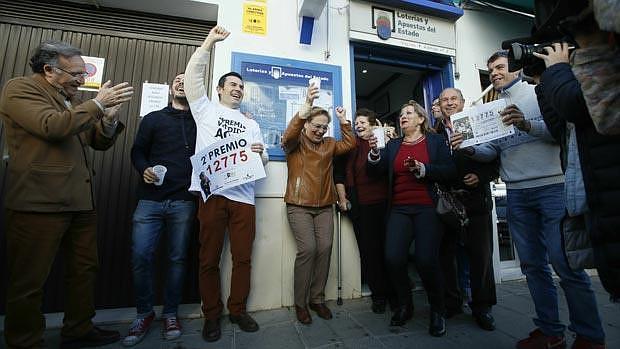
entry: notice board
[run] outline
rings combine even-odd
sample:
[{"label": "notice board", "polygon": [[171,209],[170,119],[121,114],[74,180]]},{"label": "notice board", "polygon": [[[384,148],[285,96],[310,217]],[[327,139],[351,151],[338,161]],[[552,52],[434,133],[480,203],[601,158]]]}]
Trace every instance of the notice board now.
[{"label": "notice board", "polygon": [[[328,110],[331,117],[331,123],[328,134],[340,139],[340,128],[334,113],[335,106],[342,106],[342,91],[341,70],[339,66],[273,57],[233,52],[232,57],[232,70],[241,74],[244,81],[244,97],[241,106],[241,112],[248,112],[259,125],[271,160],[285,161],[285,154],[281,147],[281,138],[287,125],[305,100],[309,79],[317,77],[321,79],[320,98],[314,102],[314,106],[320,106]],[[347,110],[349,118],[351,111]]]}]

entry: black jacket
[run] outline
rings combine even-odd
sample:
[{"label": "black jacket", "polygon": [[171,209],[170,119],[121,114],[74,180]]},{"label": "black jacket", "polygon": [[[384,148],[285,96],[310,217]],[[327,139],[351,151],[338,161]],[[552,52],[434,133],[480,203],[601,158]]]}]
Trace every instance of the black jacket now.
[{"label": "black jacket", "polygon": [[[604,245],[620,247],[620,136],[607,136],[599,134],[596,130],[588,112],[580,85],[573,73],[569,64],[561,63],[550,67],[541,75],[541,82],[536,88],[537,97],[546,124],[550,132],[561,145],[563,159],[566,159],[566,122],[571,122],[575,124],[576,137],[588,206],[593,219],[591,233],[592,244]],[[620,253],[616,253],[615,260],[611,264],[620,265]]]},{"label": "black jacket", "polygon": [[[468,157],[463,153],[455,150],[452,154],[452,158],[456,166],[457,172],[457,179],[450,184],[453,189],[465,189],[466,193],[462,201],[466,208],[468,215],[472,216],[476,215],[487,214],[492,210],[493,205],[489,183],[499,177],[499,158],[491,162],[479,162]],[[470,173],[475,173],[479,179],[479,184],[474,188],[466,186],[463,182],[464,176]],[[435,130],[443,136],[445,140],[449,143],[448,135],[446,133],[444,124],[440,122]]]},{"label": "black jacket", "polygon": [[[190,111],[177,110],[169,106],[161,110],[152,112],[146,115],[141,122],[131,153],[131,157],[133,165],[139,173],[140,177],[139,199],[156,201],[171,200],[195,200],[195,196],[187,192],[190,184],[192,169],[190,158],[194,153],[196,140],[196,125]],[[145,169],[156,165],[162,165],[168,167],[162,185],[147,184],[141,179]]]},{"label": "black jacket", "polygon": [[[437,195],[433,189],[433,182],[448,184],[455,180],[457,174],[456,167],[450,156],[449,149],[443,137],[433,133],[426,133],[427,150],[429,157],[429,163],[425,165],[425,176],[423,180],[426,181],[429,194],[436,206],[437,200]],[[381,159],[376,165],[369,162],[367,167],[369,175],[374,176],[388,175],[388,203],[391,204],[393,194],[394,176],[394,161],[402,143],[403,138],[391,139],[381,151]]]}]

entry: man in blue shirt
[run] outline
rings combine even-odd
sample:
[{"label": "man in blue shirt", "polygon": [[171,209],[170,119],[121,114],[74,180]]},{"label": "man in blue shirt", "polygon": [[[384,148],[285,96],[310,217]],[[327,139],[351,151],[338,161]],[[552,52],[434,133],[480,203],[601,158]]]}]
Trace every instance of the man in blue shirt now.
[{"label": "man in blue shirt", "polygon": [[[162,232],[166,233],[168,252],[168,267],[162,314],[163,322],[163,334],[165,339],[175,339],[181,335],[181,326],[177,316],[177,309],[181,300],[185,273],[185,258],[195,216],[196,198],[188,191],[192,170],[190,158],[193,154],[196,140],[196,126],[185,95],[184,84],[184,74],[180,74],[173,80],[170,90],[172,97],[172,103],[164,109],[147,114],[141,122],[131,153],[132,163],[144,179],[140,184],[139,201],[133,217],[133,231],[132,240],[134,292],[136,297],[137,317],[130,327],[128,335],[123,341],[124,346],[132,346],[140,342],[147,333],[155,317],[153,309],[153,257]],[[167,170],[162,178],[158,178],[152,168],[157,165],[165,166]]]}]

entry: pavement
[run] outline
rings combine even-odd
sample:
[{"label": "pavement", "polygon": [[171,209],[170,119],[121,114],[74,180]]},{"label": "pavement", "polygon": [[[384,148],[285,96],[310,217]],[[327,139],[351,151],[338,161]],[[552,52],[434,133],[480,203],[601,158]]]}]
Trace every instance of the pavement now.
[{"label": "pavement", "polygon": [[[166,342],[161,335],[162,321],[156,321],[144,340],[133,348],[192,349],[223,348],[231,349],[244,348],[260,349],[293,348],[437,348],[445,349],[514,348],[517,340],[526,337],[533,328],[534,307],[524,280],[516,280],[497,285],[498,304],[492,309],[498,329],[491,332],[479,329],[468,311],[447,321],[447,335],[439,338],[432,337],[427,333],[429,307],[424,292],[417,291],[414,295],[415,312],[412,320],[402,327],[389,327],[390,311],[380,315],[372,313],[370,309],[371,299],[367,297],[346,301],[339,307],[334,300],[327,303],[335,317],[330,320],[323,320],[314,315],[312,325],[303,325],[296,322],[294,308],[283,308],[251,313],[261,327],[256,333],[244,333],[226,317],[222,321],[223,337],[216,343],[206,343],[201,336],[203,320],[195,317],[182,319],[184,334],[176,340]],[[593,285],[607,338],[607,349],[620,349],[620,304],[610,303],[607,295],[597,278],[593,276]],[[119,330],[122,335],[126,335],[130,317],[121,315],[116,310],[101,310],[95,320],[106,328]],[[60,341],[60,329],[52,328],[45,331],[45,342],[49,348],[57,348]],[[568,310],[561,290],[560,317],[565,324],[568,320]],[[575,335],[567,330],[567,342],[571,346]],[[119,342],[101,348],[122,348]],[[4,345],[3,333],[0,331],[0,348]],[[199,309],[199,305],[183,305],[195,310]]]}]

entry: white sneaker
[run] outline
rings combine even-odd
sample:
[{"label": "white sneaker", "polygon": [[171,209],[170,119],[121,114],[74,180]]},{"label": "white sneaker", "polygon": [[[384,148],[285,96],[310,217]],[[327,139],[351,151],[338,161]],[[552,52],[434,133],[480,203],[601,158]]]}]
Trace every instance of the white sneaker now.
[{"label": "white sneaker", "polygon": [[155,314],[153,312],[145,318],[139,318],[135,320],[132,324],[129,329],[128,335],[123,339],[122,344],[128,347],[133,346],[139,343],[145,336],[148,332],[155,318]]},{"label": "white sneaker", "polygon": [[163,328],[162,327],[163,337],[167,340],[172,340],[177,338],[181,336],[182,332],[182,328],[180,322],[176,317],[172,316],[173,317],[168,317],[164,319]]}]

